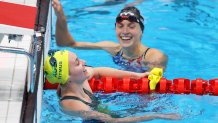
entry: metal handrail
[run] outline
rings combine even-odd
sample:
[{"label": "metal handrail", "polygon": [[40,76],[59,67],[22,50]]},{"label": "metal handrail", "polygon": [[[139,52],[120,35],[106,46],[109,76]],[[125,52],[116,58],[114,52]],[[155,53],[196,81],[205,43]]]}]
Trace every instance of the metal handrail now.
[{"label": "metal handrail", "polygon": [[[43,60],[44,50],[45,31],[46,29],[48,11],[49,6],[51,6],[50,1],[51,0],[37,0],[37,8],[38,8],[36,21],[35,24],[35,30],[34,28],[35,33],[33,41],[31,43],[31,47],[30,51],[28,51],[22,48],[10,47],[4,46],[0,46],[0,52],[5,52],[26,55],[29,61],[30,75],[27,82],[26,84],[25,87],[27,91],[24,91],[24,95],[22,105],[20,121],[22,123],[33,123],[31,122],[37,123],[41,121],[39,120],[38,120],[36,115],[37,115],[38,110],[37,109],[37,95],[39,82],[41,61]],[[29,84],[28,82],[30,82],[30,87],[28,89],[27,83]],[[11,40],[15,40],[13,36]]]},{"label": "metal handrail", "polygon": [[38,6],[37,16],[35,24],[35,29],[36,34],[34,37],[34,50],[33,54],[35,63],[35,73],[34,92],[32,93],[26,93],[24,97],[25,97],[25,100],[23,100],[22,109],[22,113],[20,118],[20,122],[23,123],[39,123],[41,119],[37,119],[37,114],[40,113],[37,106],[38,106],[37,101],[38,91],[41,91],[37,89],[40,87],[38,85],[42,83],[39,83],[40,69],[42,65],[43,64],[41,64],[44,57],[44,48],[45,38],[47,23],[49,8],[50,6],[51,8],[51,4],[50,0],[37,0],[37,8]]},{"label": "metal handrail", "polygon": [[28,60],[29,58],[30,70],[30,81],[31,79],[30,84],[31,85],[28,91],[29,93],[29,91],[33,92],[34,88],[34,80],[35,82],[34,73],[34,50],[33,48],[32,52],[29,52],[22,48],[13,47],[1,46],[0,47],[0,52],[4,52],[18,54],[22,54],[26,56],[27,56]]}]

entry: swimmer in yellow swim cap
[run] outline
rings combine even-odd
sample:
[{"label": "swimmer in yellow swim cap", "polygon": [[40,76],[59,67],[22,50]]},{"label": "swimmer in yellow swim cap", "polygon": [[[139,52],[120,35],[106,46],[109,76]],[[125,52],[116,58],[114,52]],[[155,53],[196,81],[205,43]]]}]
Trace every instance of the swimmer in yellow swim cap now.
[{"label": "swimmer in yellow swim cap", "polygon": [[93,94],[88,82],[89,79],[93,77],[95,78],[104,77],[111,76],[109,77],[120,78],[127,77],[137,79],[144,77],[146,77],[150,74],[148,72],[142,73],[138,73],[126,71],[119,70],[111,68],[103,67],[95,68],[89,67],[85,65],[85,61],[79,59],[76,54],[65,50],[63,51],[59,51],[51,53],[46,59],[44,69],[46,77],[50,83],[60,83],[59,90],[60,104],[64,112],[73,115],[79,116],[85,120],[90,119],[99,120],[105,122],[123,122],[121,123],[130,122],[138,122],[147,120],[160,119],[164,119],[175,120],[180,119],[180,115],[176,114],[153,114],[136,117],[118,118],[113,118],[111,115],[99,112],[98,107],[99,102]]},{"label": "swimmer in yellow swim cap", "polygon": [[65,84],[67,81],[69,77],[69,73],[68,56],[68,51],[66,50],[64,50],[62,51],[53,52],[52,54],[52,51],[50,52],[48,57],[45,62],[44,67],[45,72],[46,76],[46,77],[50,83],[54,84],[56,83]]}]

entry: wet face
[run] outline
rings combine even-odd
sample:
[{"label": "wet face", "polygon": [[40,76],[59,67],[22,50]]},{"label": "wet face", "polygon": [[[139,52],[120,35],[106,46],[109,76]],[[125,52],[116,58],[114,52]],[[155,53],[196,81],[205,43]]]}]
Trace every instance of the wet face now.
[{"label": "wet face", "polygon": [[116,26],[116,35],[122,47],[126,48],[131,47],[132,47],[139,44],[141,41],[142,32],[140,27],[139,23],[133,22],[131,22],[127,20],[124,20],[118,23],[117,21]]},{"label": "wet face", "polygon": [[69,55],[69,67],[70,77],[74,80],[72,81],[78,82],[82,82],[86,80],[89,76],[89,75],[86,69],[85,65],[85,61],[78,59],[77,55],[73,53],[70,52]]}]

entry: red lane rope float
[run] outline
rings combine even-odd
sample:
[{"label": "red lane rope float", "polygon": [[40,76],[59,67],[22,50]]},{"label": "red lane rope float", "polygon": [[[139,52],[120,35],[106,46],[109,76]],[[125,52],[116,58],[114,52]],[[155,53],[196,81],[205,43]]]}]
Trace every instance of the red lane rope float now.
[{"label": "red lane rope float", "polygon": [[[165,78],[161,78],[159,82],[156,87],[155,92],[163,94],[165,93],[180,94],[190,94],[203,95],[207,94],[211,95],[218,96],[218,78],[216,79],[209,80],[209,82],[200,78],[194,79],[196,80],[191,80],[184,78],[177,78],[172,81],[173,80],[168,80]],[[109,77],[102,77],[104,78],[97,79],[93,78],[89,80],[90,87],[91,87],[93,92],[103,91],[103,92],[107,93],[120,92],[137,93],[141,93],[146,94],[154,92],[150,90],[148,78],[144,78],[137,80],[128,78],[124,78],[120,79]],[[45,82],[44,89],[56,89],[58,85],[59,84],[51,84],[46,80]]]}]

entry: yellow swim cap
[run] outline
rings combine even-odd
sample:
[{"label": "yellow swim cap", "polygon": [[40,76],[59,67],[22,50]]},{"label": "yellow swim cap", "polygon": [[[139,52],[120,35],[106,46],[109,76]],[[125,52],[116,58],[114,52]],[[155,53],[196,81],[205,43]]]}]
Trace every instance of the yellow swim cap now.
[{"label": "yellow swim cap", "polygon": [[61,51],[57,51],[55,52],[51,55],[47,57],[45,61],[44,68],[45,74],[48,81],[53,84],[57,83],[64,84],[66,83],[69,77],[69,73],[68,58],[68,52],[67,50],[63,50]]},{"label": "yellow swim cap", "polygon": [[150,90],[155,90],[157,84],[161,78],[163,74],[163,69],[161,68],[154,68],[150,71],[151,75],[148,76],[149,81],[150,80],[149,84],[150,88]]}]

